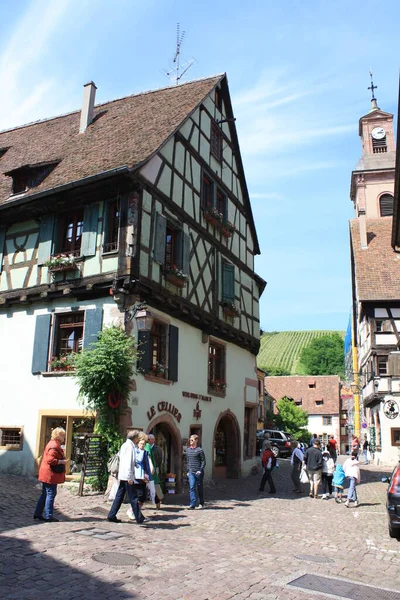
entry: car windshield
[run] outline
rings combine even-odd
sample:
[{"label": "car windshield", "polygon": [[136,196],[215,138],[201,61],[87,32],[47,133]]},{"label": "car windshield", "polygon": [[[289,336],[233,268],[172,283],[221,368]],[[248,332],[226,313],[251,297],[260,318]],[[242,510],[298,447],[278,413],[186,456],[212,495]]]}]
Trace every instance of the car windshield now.
[{"label": "car windshield", "polygon": [[284,432],[285,436],[289,439],[287,440],[292,440],[293,438],[291,434],[287,432]]}]

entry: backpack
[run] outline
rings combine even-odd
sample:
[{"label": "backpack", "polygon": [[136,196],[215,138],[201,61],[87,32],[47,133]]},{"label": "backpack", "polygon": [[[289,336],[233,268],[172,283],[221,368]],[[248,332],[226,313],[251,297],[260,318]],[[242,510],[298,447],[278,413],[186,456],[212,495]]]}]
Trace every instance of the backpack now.
[{"label": "backpack", "polygon": [[276,457],[275,456],[271,450],[267,449],[263,452],[262,459],[262,463],[265,468],[267,464],[270,457],[271,457],[271,470],[272,470],[276,467],[277,461]]},{"label": "backpack", "polygon": [[107,465],[107,469],[110,474],[115,475],[118,473],[119,469],[119,465],[120,461],[119,452],[115,454],[108,460]]}]

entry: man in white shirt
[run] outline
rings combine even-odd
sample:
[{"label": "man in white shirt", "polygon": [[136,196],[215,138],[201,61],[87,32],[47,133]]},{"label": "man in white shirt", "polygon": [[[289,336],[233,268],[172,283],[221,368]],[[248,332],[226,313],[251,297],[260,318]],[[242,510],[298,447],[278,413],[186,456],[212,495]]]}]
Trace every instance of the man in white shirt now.
[{"label": "man in white shirt", "polygon": [[126,441],[122,445],[119,452],[120,461],[118,474],[119,486],[114,500],[107,518],[109,522],[119,523],[122,521],[116,516],[121,506],[126,492],[132,508],[133,514],[138,524],[143,524],[146,520],[141,512],[138,499],[137,489],[134,484],[138,483],[134,478],[136,458],[135,451],[135,446],[139,437],[139,433],[136,429],[128,432]]}]

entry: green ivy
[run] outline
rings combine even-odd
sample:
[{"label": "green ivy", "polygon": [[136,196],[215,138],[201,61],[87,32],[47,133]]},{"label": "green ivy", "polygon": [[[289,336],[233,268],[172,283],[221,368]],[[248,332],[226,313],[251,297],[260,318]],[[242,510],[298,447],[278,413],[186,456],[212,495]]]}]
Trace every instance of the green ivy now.
[{"label": "green ivy", "polygon": [[123,401],[128,398],[130,382],[135,370],[137,352],[134,339],[125,332],[121,327],[113,326],[101,330],[97,342],[91,344],[90,349],[76,355],[75,365],[76,369],[75,375],[79,386],[79,396],[86,409],[97,411],[95,432],[103,435],[107,441],[109,454],[111,455],[118,451],[123,441],[119,428],[120,407],[114,409],[109,406],[108,401],[109,394],[119,395]]}]

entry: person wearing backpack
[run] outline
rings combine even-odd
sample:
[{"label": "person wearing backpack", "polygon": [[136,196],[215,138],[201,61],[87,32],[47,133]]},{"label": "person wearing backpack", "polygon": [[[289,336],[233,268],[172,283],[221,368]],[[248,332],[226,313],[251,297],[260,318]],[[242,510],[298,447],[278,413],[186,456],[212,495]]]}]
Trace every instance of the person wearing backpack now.
[{"label": "person wearing backpack", "polygon": [[274,482],[272,478],[272,471],[276,464],[276,458],[272,451],[270,441],[265,444],[265,449],[262,455],[263,475],[260,484],[259,491],[263,493],[267,480],[270,488],[269,494],[275,494],[276,490]]}]

